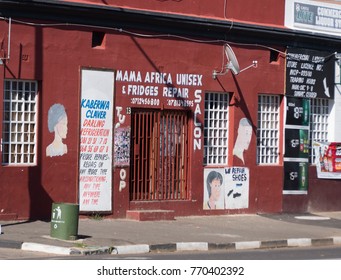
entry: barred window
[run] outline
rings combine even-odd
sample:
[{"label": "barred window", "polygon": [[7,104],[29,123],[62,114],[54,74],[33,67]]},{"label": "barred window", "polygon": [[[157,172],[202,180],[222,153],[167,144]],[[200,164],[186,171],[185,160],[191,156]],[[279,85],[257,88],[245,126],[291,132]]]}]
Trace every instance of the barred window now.
[{"label": "barred window", "polygon": [[[321,142],[328,142],[328,132],[329,110],[329,99],[319,98],[315,99],[311,99],[311,104],[310,127],[310,135],[311,145],[314,141]],[[310,156],[311,163],[315,163],[315,150],[311,148]]]},{"label": "barred window", "polygon": [[2,165],[32,165],[36,164],[36,143],[37,121],[37,81],[12,80],[4,80],[4,97],[3,124],[2,147]]},{"label": "barred window", "polygon": [[204,164],[209,165],[226,165],[228,162],[228,134],[229,112],[229,97],[228,93],[206,93],[205,98],[205,108],[204,131]]},{"label": "barred window", "polygon": [[279,164],[279,150],[280,108],[280,97],[276,95],[260,95],[258,98],[258,117],[257,140],[257,164],[265,165],[268,164]]}]

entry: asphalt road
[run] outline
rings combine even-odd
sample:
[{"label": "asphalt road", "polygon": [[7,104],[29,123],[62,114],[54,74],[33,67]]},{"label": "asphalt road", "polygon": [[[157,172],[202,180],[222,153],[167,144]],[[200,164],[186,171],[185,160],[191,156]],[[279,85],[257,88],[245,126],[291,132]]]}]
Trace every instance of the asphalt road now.
[{"label": "asphalt road", "polygon": [[[163,253],[153,254],[149,253],[140,255],[111,255],[61,256],[30,252],[14,249],[0,249],[0,261],[1,279],[30,279],[43,280],[47,278],[51,280],[70,279],[81,279],[88,280],[113,278],[118,279],[169,279],[186,280],[235,278],[242,279],[259,279],[270,280],[275,278],[279,280],[296,279],[322,279],[328,276],[338,276],[341,262],[341,246],[333,246],[331,247],[318,247],[275,249],[267,250],[220,251]],[[126,275],[127,271],[142,272],[138,276]]]}]

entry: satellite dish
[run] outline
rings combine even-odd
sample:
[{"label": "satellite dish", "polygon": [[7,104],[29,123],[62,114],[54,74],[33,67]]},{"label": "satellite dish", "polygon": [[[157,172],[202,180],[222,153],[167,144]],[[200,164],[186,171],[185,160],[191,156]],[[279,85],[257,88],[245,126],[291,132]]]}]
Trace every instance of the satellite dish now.
[{"label": "satellite dish", "polygon": [[[218,72],[215,70],[213,70],[212,77],[214,79],[216,79],[218,75],[223,75],[227,74],[230,69],[234,75],[237,75],[245,70],[246,70],[252,67],[257,69],[258,63],[255,59],[252,63],[252,64],[242,69],[240,69],[238,61],[231,47],[227,44],[225,44],[224,47],[223,51],[224,51],[228,61],[225,67],[220,71],[222,72]],[[224,64],[225,59],[222,60],[224,60],[223,62]]]},{"label": "satellite dish", "polygon": [[238,61],[231,47],[227,44],[224,47],[225,54],[228,60],[228,62],[226,66],[226,68],[231,70],[232,71],[234,75],[238,75],[240,71],[240,69]]}]

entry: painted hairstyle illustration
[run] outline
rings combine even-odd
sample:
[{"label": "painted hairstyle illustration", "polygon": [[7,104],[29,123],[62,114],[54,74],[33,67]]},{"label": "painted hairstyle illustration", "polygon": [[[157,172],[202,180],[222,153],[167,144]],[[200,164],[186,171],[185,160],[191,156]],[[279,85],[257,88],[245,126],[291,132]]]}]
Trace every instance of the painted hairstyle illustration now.
[{"label": "painted hairstyle illustration", "polygon": [[233,151],[233,155],[237,157],[245,164],[244,155],[244,150],[248,150],[250,142],[251,142],[252,134],[252,126],[250,121],[246,118],[243,118],[239,120],[238,134],[234,147]]},{"label": "painted hairstyle illustration", "polygon": [[61,156],[67,153],[67,145],[63,143],[63,139],[66,139],[68,127],[67,129],[68,120],[66,110],[62,104],[54,104],[49,108],[48,115],[48,128],[49,132],[54,133],[54,139],[51,144],[47,146],[46,151],[46,155],[51,157],[56,156]]},{"label": "painted hairstyle illustration", "polygon": [[211,197],[212,193],[212,190],[211,185],[213,181],[214,180],[218,180],[220,181],[220,185],[222,185],[223,181],[223,177],[222,177],[221,173],[218,172],[213,170],[208,175],[206,181],[207,193],[208,191],[208,197]]}]

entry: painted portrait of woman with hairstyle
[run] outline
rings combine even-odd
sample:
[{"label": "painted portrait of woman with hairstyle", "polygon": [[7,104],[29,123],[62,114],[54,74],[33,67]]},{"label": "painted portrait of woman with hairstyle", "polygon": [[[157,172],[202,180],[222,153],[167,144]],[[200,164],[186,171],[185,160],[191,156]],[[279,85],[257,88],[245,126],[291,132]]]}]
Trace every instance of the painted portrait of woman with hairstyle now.
[{"label": "painted portrait of woman with hairstyle", "polygon": [[245,164],[244,157],[244,150],[248,150],[250,142],[251,142],[252,134],[252,126],[250,122],[247,118],[242,118],[239,123],[237,139],[236,140],[233,151],[233,155],[237,157],[241,160],[243,164]]},{"label": "painted portrait of woman with hairstyle", "polygon": [[61,156],[67,153],[67,145],[63,143],[63,139],[65,139],[67,135],[68,127],[67,129],[68,121],[67,115],[63,104],[55,104],[50,107],[48,114],[48,128],[51,133],[54,133],[54,139],[51,144],[47,146],[46,151],[46,156],[52,157],[55,156]]},{"label": "painted portrait of woman with hairstyle", "polygon": [[218,209],[224,209],[224,196],[223,175],[219,172],[215,170],[211,170],[207,175],[206,180],[206,187],[207,195],[205,200],[203,209],[207,209],[211,210]]}]

